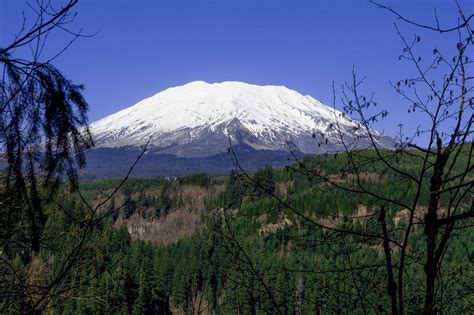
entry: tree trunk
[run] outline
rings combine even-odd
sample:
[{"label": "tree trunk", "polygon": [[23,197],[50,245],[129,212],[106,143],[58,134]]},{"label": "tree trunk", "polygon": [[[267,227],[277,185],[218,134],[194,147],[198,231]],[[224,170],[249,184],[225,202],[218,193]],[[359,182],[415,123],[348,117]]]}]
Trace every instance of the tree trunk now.
[{"label": "tree trunk", "polygon": [[425,302],[423,315],[433,314],[434,310],[435,287],[435,283],[438,272],[438,260],[436,256],[436,240],[438,233],[439,226],[438,219],[437,210],[439,206],[439,194],[442,184],[443,171],[447,161],[448,155],[444,153],[438,153],[434,167],[434,172],[431,178],[430,187],[430,197],[428,207],[428,211],[425,217],[425,228],[424,232],[426,237],[427,251],[425,266],[426,285],[425,298]]},{"label": "tree trunk", "polygon": [[388,294],[391,299],[391,311],[392,315],[396,315],[399,314],[397,303],[397,286],[394,279],[393,272],[392,256],[391,255],[390,246],[386,224],[385,215],[385,208],[382,206],[379,217],[379,221],[382,227],[383,237],[383,246],[386,259],[387,274],[387,278]]}]

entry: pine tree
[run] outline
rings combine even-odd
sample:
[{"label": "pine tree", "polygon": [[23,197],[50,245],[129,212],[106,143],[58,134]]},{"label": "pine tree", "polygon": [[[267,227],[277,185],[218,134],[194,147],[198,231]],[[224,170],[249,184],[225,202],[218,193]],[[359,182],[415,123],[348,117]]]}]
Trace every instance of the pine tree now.
[{"label": "pine tree", "polygon": [[240,208],[242,201],[244,193],[244,189],[241,180],[236,172],[233,169],[230,174],[228,183],[226,187],[225,198],[225,206],[230,209],[233,208],[233,209]]}]

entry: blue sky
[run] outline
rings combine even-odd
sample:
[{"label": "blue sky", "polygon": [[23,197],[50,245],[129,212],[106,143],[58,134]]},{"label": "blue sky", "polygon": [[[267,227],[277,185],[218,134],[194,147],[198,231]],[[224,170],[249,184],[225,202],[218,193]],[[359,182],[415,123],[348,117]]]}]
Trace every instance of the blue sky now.
[{"label": "blue sky", "polygon": [[[92,38],[80,38],[54,63],[71,79],[86,86],[85,95],[90,105],[90,122],[131,105],[166,88],[197,80],[216,82],[232,80],[258,84],[283,85],[314,97],[329,105],[332,103],[332,80],[338,88],[345,80],[350,80],[353,64],[360,74],[367,75],[365,91],[375,91],[379,104],[389,111],[390,116],[376,127],[392,134],[396,132],[398,123],[403,122],[407,128],[413,128],[419,121],[416,116],[408,115],[406,106],[387,83],[404,78],[412,68],[398,60],[402,47],[393,27],[395,17],[364,0],[305,1],[301,0],[191,0],[113,0],[81,0],[77,7],[78,14],[71,28],[76,30],[83,28],[85,34],[96,34]],[[449,25],[457,24],[454,2],[446,0],[382,1],[410,18],[430,24],[434,21],[433,8],[437,8],[440,21]],[[22,19],[21,11],[30,12],[24,0],[0,0],[0,47],[8,43],[19,29]],[[420,34],[428,52],[435,46],[445,51],[453,51],[454,46],[448,35],[428,34],[400,24],[405,35]],[[45,54],[45,58],[67,43],[69,38],[63,31],[51,36]],[[473,4],[469,1],[461,1],[463,7],[472,12]]]}]

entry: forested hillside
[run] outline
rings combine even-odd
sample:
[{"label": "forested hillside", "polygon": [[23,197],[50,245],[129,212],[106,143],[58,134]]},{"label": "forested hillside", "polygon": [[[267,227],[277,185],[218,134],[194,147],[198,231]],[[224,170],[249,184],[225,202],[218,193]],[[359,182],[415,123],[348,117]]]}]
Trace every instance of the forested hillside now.
[{"label": "forested hillside", "polygon": [[[48,283],[62,272],[71,251],[81,240],[81,228],[87,221],[89,210],[85,202],[92,207],[105,201],[92,228],[93,232],[87,235],[87,247],[78,258],[80,263],[72,267],[51,296],[47,309],[55,313],[73,314],[86,313],[181,314],[276,314],[389,313],[390,303],[386,282],[387,274],[383,239],[374,237],[382,232],[381,219],[394,240],[405,231],[409,215],[406,208],[386,205],[381,216],[383,204],[375,196],[347,192],[332,185],[351,188],[355,180],[361,180],[371,192],[407,203],[415,197],[416,190],[385,167],[380,161],[367,164],[358,176],[343,171],[350,159],[344,154],[308,158],[281,169],[265,168],[250,175],[237,170],[228,176],[214,177],[202,174],[173,179],[129,179],[112,198],[106,200],[122,180],[81,183],[79,193],[66,194],[66,198],[50,203],[42,240],[48,244],[22,276],[31,284]],[[444,255],[436,292],[437,310],[447,314],[474,313],[474,254],[471,246],[474,241],[473,218],[457,223]],[[423,290],[424,286],[423,253],[427,250],[421,223],[429,201],[423,192],[415,214],[413,235],[408,244],[405,288],[405,305],[407,313],[418,313],[423,307]],[[395,164],[408,173],[416,173],[418,151],[407,151]],[[466,149],[458,155],[457,167],[461,171],[471,157],[470,149]],[[400,246],[394,241],[388,245],[394,261],[400,253]],[[448,206],[449,198],[441,201],[439,216],[446,218]],[[466,209],[472,206],[472,196],[469,190],[460,207]],[[373,151],[360,151],[367,159],[377,154]],[[331,178],[330,184],[322,178]],[[471,170],[466,176],[474,177]],[[25,294],[20,289],[15,294]]]}]

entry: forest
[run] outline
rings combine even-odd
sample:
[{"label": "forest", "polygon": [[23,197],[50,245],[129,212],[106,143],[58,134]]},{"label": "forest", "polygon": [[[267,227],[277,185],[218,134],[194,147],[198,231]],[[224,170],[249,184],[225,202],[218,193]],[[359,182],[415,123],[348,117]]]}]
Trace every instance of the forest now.
[{"label": "forest", "polygon": [[[130,178],[101,209],[90,233],[78,261],[56,287],[48,302],[47,309],[55,313],[194,314],[263,313],[290,314],[329,313],[380,314],[391,308],[386,286],[385,257],[381,240],[365,236],[380,233],[380,203],[377,198],[343,193],[311,174],[302,175],[302,169],[318,169],[341,183],[351,183],[355,177],[340,174],[340,169],[348,162],[347,155],[306,158],[286,168],[274,169],[269,166],[255,173],[243,175],[233,171],[229,176],[213,177],[203,174],[173,179],[150,179]],[[22,275],[15,275],[30,285],[48,283],[60,273],[71,249],[80,241],[82,227],[88,211],[81,198],[93,205],[104,199],[118,184],[119,180],[81,183],[81,195],[71,193],[45,210],[48,217],[43,233],[44,248]],[[436,298],[438,310],[444,314],[472,313],[474,306],[474,272],[472,265],[474,258],[470,245],[474,240],[470,219],[455,227],[449,247],[444,253],[442,275],[438,280]],[[409,243],[405,288],[407,313],[418,313],[422,308],[424,279],[422,259],[425,247],[423,230],[415,225],[414,234]],[[416,191],[400,182],[396,175],[384,171],[381,165],[372,164],[364,169],[364,182],[376,192],[403,201],[413,199]],[[407,227],[408,212],[400,207],[387,207],[386,212],[387,227],[397,236]],[[17,303],[13,309],[22,309],[27,298],[17,298],[26,293],[19,286],[10,287]],[[408,172],[414,171],[414,157],[407,154],[397,164]],[[461,169],[468,162],[470,151],[460,152],[457,166]],[[416,213],[417,221],[426,212],[428,199],[422,199]],[[318,223],[347,231],[343,234],[319,228]],[[441,200],[440,217],[446,217],[447,200]],[[461,207],[471,207],[471,198],[463,200]],[[401,252],[394,246],[392,252],[394,261]],[[365,155],[374,157],[375,152],[365,151]],[[297,214],[290,209],[298,209],[303,215]],[[8,279],[8,283],[16,283],[17,279]],[[15,263],[22,264],[20,256]]]}]

